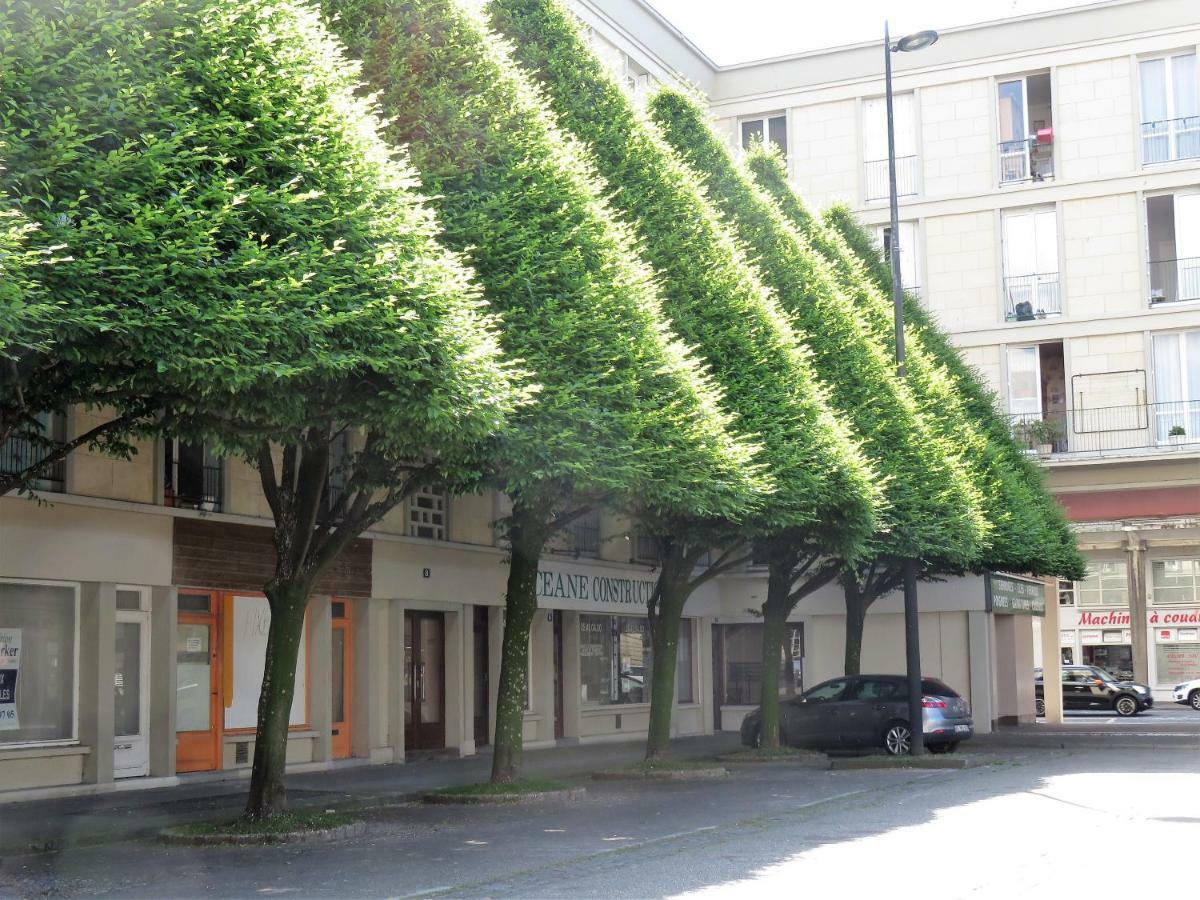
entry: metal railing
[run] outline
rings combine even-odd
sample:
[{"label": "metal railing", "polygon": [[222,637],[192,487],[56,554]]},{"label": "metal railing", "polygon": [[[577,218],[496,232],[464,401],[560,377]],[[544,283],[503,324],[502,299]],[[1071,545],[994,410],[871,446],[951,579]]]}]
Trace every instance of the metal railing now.
[{"label": "metal railing", "polygon": [[1058,272],[1050,272],[1008,277],[1004,279],[1004,292],[1006,321],[1028,321],[1062,313],[1062,306]]},{"label": "metal railing", "polygon": [[[889,199],[889,182],[888,159],[864,162],[865,198],[868,201]],[[896,157],[897,197],[913,196],[917,194],[917,155]]]},{"label": "metal railing", "polygon": [[1200,116],[1196,115],[1171,119],[1142,122],[1143,160],[1146,165],[1200,157]]},{"label": "metal railing", "polygon": [[575,520],[568,525],[565,530],[568,537],[568,551],[577,556],[595,557],[599,556],[600,546],[600,517],[598,512],[593,511]]},{"label": "metal railing", "polygon": [[1191,447],[1200,448],[1200,400],[1194,401],[1176,401],[1042,412],[1042,414],[1013,414],[1008,417],[1013,438],[1022,449],[1042,455],[1082,455],[1101,456],[1141,450],[1168,450]]},{"label": "metal railing", "polygon": [[1031,181],[1041,181],[1053,179],[1053,156],[1052,143],[1039,141],[1036,137],[1017,140],[1005,141],[999,143],[999,171],[1001,184],[1010,184]]},{"label": "metal railing", "polygon": [[164,490],[164,505],[179,508],[188,508],[209,511],[220,511],[222,491],[222,467],[220,463],[197,466],[176,462],[168,472],[168,481]]},{"label": "metal railing", "polygon": [[1149,261],[1150,287],[1150,302],[1154,304],[1175,302],[1200,299],[1200,257],[1154,260]]},{"label": "metal railing", "polygon": [[[59,441],[35,441],[23,436],[13,435],[0,444],[0,474],[9,475],[21,473],[45,459],[56,449],[62,445]],[[62,491],[65,484],[65,459],[60,459],[42,467],[35,479],[29,485],[35,489],[47,491]]]}]

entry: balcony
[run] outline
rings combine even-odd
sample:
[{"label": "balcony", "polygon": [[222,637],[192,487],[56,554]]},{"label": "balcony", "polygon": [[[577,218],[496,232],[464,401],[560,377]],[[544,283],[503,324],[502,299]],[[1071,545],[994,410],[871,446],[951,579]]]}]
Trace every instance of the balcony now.
[{"label": "balcony", "polygon": [[1150,279],[1150,301],[1152,305],[1194,300],[1200,300],[1200,256],[1180,259],[1153,260],[1149,263]]},{"label": "balcony", "polygon": [[1049,128],[1044,136],[999,142],[999,179],[1001,185],[1052,180],[1054,176],[1053,169],[1053,146]]},{"label": "balcony", "polygon": [[[890,197],[888,160],[886,159],[867,161],[864,166],[865,201],[886,200]],[[897,197],[913,196],[917,195],[917,167],[918,157],[915,155],[896,157]]]},{"label": "balcony", "polygon": [[1029,321],[1060,315],[1062,311],[1061,296],[1058,272],[1049,272],[1007,277],[1003,283],[1006,321]]},{"label": "balcony", "polygon": [[1100,458],[1138,455],[1142,453],[1192,449],[1200,451],[1200,401],[1170,401],[1157,403],[1044,412],[1041,416],[1022,414],[1009,415],[1011,434],[1021,448],[1044,457]]},{"label": "balcony", "polygon": [[1146,165],[1200,157],[1200,116],[1188,116],[1184,117],[1142,123],[1143,160]]},{"label": "balcony", "polygon": [[[35,441],[23,436],[11,436],[0,445],[0,474],[9,475],[25,471],[45,458],[61,445],[61,441],[39,440]],[[61,492],[65,484],[65,459],[61,459],[44,467],[37,478],[30,483],[30,487],[39,490]]]}]

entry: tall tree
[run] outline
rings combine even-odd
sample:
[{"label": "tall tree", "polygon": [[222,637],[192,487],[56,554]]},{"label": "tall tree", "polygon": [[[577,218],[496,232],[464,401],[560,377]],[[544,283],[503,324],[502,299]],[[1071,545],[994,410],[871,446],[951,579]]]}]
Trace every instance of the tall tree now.
[{"label": "tall tree", "polygon": [[[466,269],[435,241],[436,224],[415,190],[413,175],[381,140],[372,104],[356,97],[356,73],[310,8],[288,0],[245,0],[236,4],[199,0],[66,0],[60,4],[23,3],[8,17],[0,62],[4,135],[11,167],[2,186],[40,227],[29,236],[72,261],[36,270],[45,295],[95,326],[99,347],[86,347],[88,333],[64,335],[46,348],[43,367],[77,379],[103,371],[115,405],[151,400],[160,405],[142,427],[209,441],[256,464],[274,518],[275,574],[264,588],[271,610],[247,818],[267,818],[286,804],[283,774],[296,663],[310,588],[343,547],[424,480],[455,485],[474,483],[489,440],[520,397]],[[331,442],[348,432],[358,437],[340,464],[344,489],[333,499],[327,490]]]},{"label": "tall tree", "polygon": [[[895,371],[891,358],[866,330],[850,300],[843,294],[828,263],[813,249],[713,131],[706,111],[697,100],[676,89],[663,89],[651,96],[648,108],[669,142],[704,181],[709,196],[754,257],[765,282],[773,288],[812,353],[815,369],[826,386],[833,407],[849,422],[883,483],[887,509],[865,550],[866,557],[890,560],[940,560],[966,567],[978,551],[985,533],[978,489],[945,437],[927,423],[938,411],[921,409]],[[765,629],[761,741],[767,747],[778,746],[778,668],[782,650],[779,641],[786,619],[815,576],[783,571],[774,574],[789,587],[769,595],[763,606]],[[847,603],[848,630],[862,630],[860,609]],[[853,568],[855,559],[829,559],[840,569]],[[846,659],[847,671],[858,671],[859,659]]]},{"label": "tall tree", "polygon": [[[771,546],[771,555],[813,561],[827,556],[852,557],[874,528],[878,495],[873,471],[849,439],[844,423],[831,414],[806,352],[779,305],[704,196],[701,181],[680,160],[589,49],[572,15],[556,0],[494,0],[487,6],[494,26],[513,40],[516,57],[537,75],[559,120],[589,147],[613,192],[613,203],[639,239],[661,282],[668,314],[679,335],[696,347],[725,391],[738,426],[761,437],[764,459],[778,488],[745,523],[684,520],[635,510],[659,546],[661,571],[649,607],[653,662],[660,675],[652,681],[647,758],[655,758],[668,750],[680,621],[686,600],[696,586],[747,557],[739,550],[749,538]],[[714,544],[719,552],[711,562],[697,566]]]},{"label": "tall tree", "polygon": [[768,485],[750,463],[752,447],[730,437],[728,420],[695,361],[668,332],[652,278],[630,234],[613,218],[582,148],[559,130],[531,82],[515,65],[502,43],[471,13],[452,0],[329,0],[325,7],[352,50],[365,60],[367,73],[391,119],[390,137],[407,145],[436,204],[449,243],[469,257],[492,304],[504,313],[503,346],[532,370],[541,389],[538,402],[518,416],[495,453],[494,481],[514,503],[506,526],[510,552],[492,775],[493,782],[513,781],[520,773],[529,627],[536,608],[535,579],[542,548],[556,530],[599,502],[625,506],[635,498],[651,512],[736,518]]},{"label": "tall tree", "polygon": [[[956,441],[960,453],[980,487],[990,528],[988,538],[968,567],[971,572],[992,569],[1069,577],[1082,571],[1083,561],[1059,508],[1045,490],[1038,471],[1016,446],[995,411],[994,399],[916,298],[905,296],[905,316],[910,389],[931,398],[933,407],[941,411],[938,422]],[[891,307],[884,289],[890,290],[891,274],[877,247],[843,207],[832,207],[824,219],[812,214],[787,183],[786,170],[777,155],[765,150],[749,154],[748,163],[759,183],[774,197],[786,215],[832,265],[839,282],[860,310],[880,341],[892,340]],[[859,603],[864,612],[876,598],[898,586],[900,573],[876,560],[868,560],[856,580],[848,580],[844,587],[849,601]],[[960,573],[962,569],[934,560],[921,567],[921,576],[927,579]]]}]

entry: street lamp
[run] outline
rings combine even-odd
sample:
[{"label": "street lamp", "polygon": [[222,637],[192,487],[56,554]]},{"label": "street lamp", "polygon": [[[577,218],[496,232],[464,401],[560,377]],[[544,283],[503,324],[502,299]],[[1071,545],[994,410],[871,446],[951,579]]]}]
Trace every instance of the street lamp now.
[{"label": "street lamp", "polygon": [[[891,55],[895,52],[913,52],[929,46],[938,40],[938,32],[930,30],[917,32],[900,38],[893,44],[885,21],[884,45],[890,215],[890,257],[895,323],[895,352],[898,378],[906,378],[902,273],[900,266],[898,208],[894,127]],[[906,660],[908,688],[908,703],[911,738],[910,753],[915,756],[924,753],[922,692],[920,660],[917,579],[917,560],[904,560],[903,580]]]}]

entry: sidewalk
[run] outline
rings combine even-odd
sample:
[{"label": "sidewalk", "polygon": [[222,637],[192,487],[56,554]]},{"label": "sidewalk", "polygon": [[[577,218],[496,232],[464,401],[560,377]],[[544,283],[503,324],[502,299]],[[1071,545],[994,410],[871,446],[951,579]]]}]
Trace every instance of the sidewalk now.
[{"label": "sidewalk", "polygon": [[[245,778],[227,781],[198,780],[167,788],[115,792],[99,795],[12,803],[0,807],[0,855],[150,837],[166,826],[210,819],[233,818],[242,811],[249,782]],[[491,753],[482,753],[472,757],[421,759],[393,765],[337,767],[324,771],[290,775],[287,780],[289,803],[294,807],[367,807],[402,802],[421,792],[447,786],[486,780],[490,773]],[[634,763],[643,757],[644,740],[525,751],[524,773],[535,777],[566,777],[584,775],[596,769]],[[711,756],[738,748],[738,734],[724,733],[708,736],[677,738],[671,744],[679,756]]]}]

